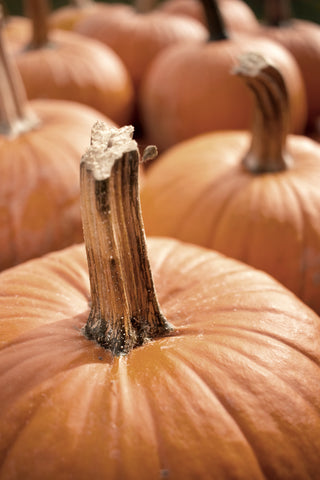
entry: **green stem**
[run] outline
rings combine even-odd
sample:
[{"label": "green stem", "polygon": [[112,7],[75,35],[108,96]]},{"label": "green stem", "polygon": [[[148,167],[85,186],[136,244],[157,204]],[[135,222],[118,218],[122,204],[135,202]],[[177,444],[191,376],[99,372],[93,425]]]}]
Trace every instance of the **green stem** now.
[{"label": "green stem", "polygon": [[214,41],[225,40],[229,38],[221,13],[216,0],[201,0],[205,13],[207,24],[209,31],[209,41]]},{"label": "green stem", "polygon": [[235,72],[244,79],[248,86],[253,92],[256,103],[252,133],[251,145],[249,150],[243,161],[245,168],[252,173],[260,173],[277,172],[285,170],[292,164],[292,160],[286,149],[286,142],[289,126],[289,104],[288,95],[285,83],[282,76],[275,66],[268,62],[261,55],[253,53],[248,53],[243,56]]},{"label": "green stem", "polygon": [[81,207],[91,289],[91,311],[84,332],[88,338],[94,340],[116,356],[127,353],[132,349],[154,338],[167,335],[172,329],[161,312],[155,290],[148,258],[140,206],[138,180],[139,152],[136,142],[132,139],[133,127],[111,128],[98,121],[93,128],[90,147],[81,162]]},{"label": "green stem", "polygon": [[264,0],[264,21],[267,25],[272,26],[279,26],[287,24],[291,20],[292,16],[291,5],[291,0]]}]

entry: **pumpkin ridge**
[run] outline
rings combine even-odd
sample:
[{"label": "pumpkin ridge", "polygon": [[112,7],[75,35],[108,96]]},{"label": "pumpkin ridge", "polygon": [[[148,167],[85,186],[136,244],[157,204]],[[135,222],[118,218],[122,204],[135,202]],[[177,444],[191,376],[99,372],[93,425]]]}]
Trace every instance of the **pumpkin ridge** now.
[{"label": "pumpkin ridge", "polygon": [[[218,236],[219,236],[219,228],[221,228],[221,224],[224,220],[227,212],[230,207],[233,211],[232,205],[238,203],[238,198],[245,193],[245,188],[250,187],[251,179],[245,179],[248,181],[244,181],[244,185],[240,188],[238,184],[240,180],[235,177],[231,180],[236,184],[236,189],[233,190],[233,195],[226,196],[223,204],[219,205],[219,210],[216,217],[211,218],[211,227],[209,231],[206,244],[209,246],[214,246]],[[225,185],[223,179],[221,183],[222,188],[228,190]],[[233,174],[229,171],[227,177]]]},{"label": "pumpkin ridge", "polygon": [[[245,334],[249,334],[248,336],[250,339],[250,334],[256,335],[268,339],[270,339],[281,345],[285,345],[291,349],[296,353],[301,354],[305,358],[312,362],[315,366],[319,367],[320,361],[315,354],[314,356],[306,350],[301,349],[299,346],[287,340],[278,334],[272,334],[267,332],[263,332],[253,328],[229,325],[224,325],[220,324],[216,326],[215,330],[217,330],[221,327],[224,335],[231,336],[233,335],[228,331],[232,330],[236,330],[238,336]],[[208,335],[212,335],[214,336],[216,332],[212,332]],[[216,345],[216,340],[214,340],[213,344]],[[225,328],[228,332],[224,332]]]},{"label": "pumpkin ridge", "polygon": [[[196,371],[196,364],[192,364],[189,359],[183,357],[182,353],[175,352],[174,357],[180,358],[180,362],[183,363],[184,370],[188,371],[191,376],[195,377],[204,385],[206,389],[216,400],[227,414],[229,420],[235,425],[236,429],[241,435],[245,441],[245,445],[252,454],[262,475],[261,480],[266,478],[261,465],[256,451],[253,446],[254,442],[250,442],[250,441],[244,430],[239,423],[235,417],[234,413],[231,409],[227,407],[226,401],[222,400],[222,395],[218,394],[216,390],[205,381],[200,373]],[[196,355],[199,356],[199,350]],[[218,367],[221,369],[221,366]]]},{"label": "pumpkin ridge", "polygon": [[[246,427],[252,428],[245,418],[241,420],[241,412],[236,405],[233,409],[231,402],[228,406],[225,399],[215,389],[214,394],[220,404],[228,414],[228,416],[237,426],[249,446],[253,452],[264,478],[276,478],[270,476],[270,472],[267,471],[268,467],[267,460],[264,466],[258,458],[263,458],[266,454],[260,446],[260,454],[255,439],[255,435],[250,433]],[[268,366],[258,363],[257,358],[253,358],[244,351],[237,349],[233,346],[221,343],[220,346],[237,354],[246,359],[246,368],[252,364],[255,366],[254,370],[263,376],[265,371],[270,375],[277,378],[284,386],[286,391],[292,389],[292,396],[288,398],[297,398],[297,389],[288,382],[288,380],[283,378],[278,374],[276,369],[269,369]],[[298,397],[308,406],[308,410],[314,412],[316,417],[319,413],[319,409],[315,404],[315,399],[311,400],[306,398],[308,392],[305,392]],[[241,386],[241,379],[239,379],[235,372],[231,370],[232,375],[228,377],[233,382]],[[228,365],[223,365],[223,362],[218,365],[216,363],[213,368],[218,368],[222,371],[229,373]],[[196,370],[198,365],[195,363],[190,369],[192,373],[197,375],[201,380],[201,376]],[[292,425],[288,422],[288,425],[284,425],[284,429],[280,429],[282,432]],[[296,423],[296,418],[291,422],[294,426]],[[278,423],[279,420],[274,415],[274,420]],[[191,364],[189,358],[184,362]],[[273,386],[273,382],[269,381],[270,385]],[[199,356],[199,350],[197,350],[197,356]],[[218,344],[216,339],[214,345]],[[209,389],[214,390],[213,386]],[[303,478],[299,476],[296,478]]]},{"label": "pumpkin ridge", "polygon": [[[301,240],[299,241],[299,245],[302,251],[306,251],[306,246],[308,245],[307,238],[307,230],[306,225],[310,226],[309,222],[306,221],[306,210],[305,206],[306,202],[306,195],[302,201],[300,192],[293,177],[288,177],[287,181],[291,186],[292,192],[294,192],[297,203],[299,207],[301,213],[300,217],[301,217],[302,226],[300,230]],[[297,291],[297,295],[300,298],[306,298],[305,295],[307,280],[306,282],[307,270],[307,261],[305,255],[301,254],[300,268],[299,275],[300,283],[299,287]]]}]

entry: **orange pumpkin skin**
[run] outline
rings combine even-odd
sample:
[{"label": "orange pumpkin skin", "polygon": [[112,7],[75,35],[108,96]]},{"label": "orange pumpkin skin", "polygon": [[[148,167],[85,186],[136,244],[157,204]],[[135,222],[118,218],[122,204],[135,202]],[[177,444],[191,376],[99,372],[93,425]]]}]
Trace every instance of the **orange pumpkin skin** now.
[{"label": "orange pumpkin skin", "polygon": [[92,123],[100,119],[114,124],[100,113],[88,107],[73,102],[44,100],[35,100],[30,102],[30,106],[39,119],[39,126],[14,138],[0,134],[0,147],[1,151],[0,170],[1,185],[0,194],[0,271],[28,259],[50,251],[59,249],[76,242],[82,241],[82,228],[79,203],[79,164],[81,156],[86,146]]},{"label": "orange pumpkin skin", "polygon": [[304,84],[296,62],[289,52],[276,43],[266,39],[250,39],[240,35],[237,40],[224,40],[191,46],[177,45],[166,51],[154,61],[148,72],[142,85],[140,99],[142,122],[148,137],[162,151],[184,140],[203,133],[218,130],[247,129],[251,127],[253,111],[253,99],[250,91],[239,78],[231,73],[241,55],[249,51],[264,54],[274,62],[283,73],[289,93],[291,108],[291,131],[300,133],[305,129],[307,110]]},{"label": "orange pumpkin skin", "polygon": [[156,340],[112,360],[108,352],[83,336],[79,331],[87,319],[89,287],[84,248],[76,246],[14,268],[0,275],[1,301],[0,404],[0,479],[50,480],[71,479],[86,480],[92,476],[97,480],[174,478],[179,479],[240,479],[305,480],[317,477],[319,470],[320,427],[319,402],[320,369],[319,318],[279,284],[266,275],[213,252],[165,239],[151,239],[149,243],[149,253],[159,299],[166,317],[177,326],[177,335]]},{"label": "orange pumpkin skin", "polygon": [[[77,23],[83,19],[98,11],[102,13],[106,12],[108,8],[110,11],[114,8],[113,4],[89,1],[85,5],[79,6],[71,5],[65,5],[54,10],[50,13],[49,20],[49,24],[51,28],[57,28],[70,31],[74,30]],[[116,8],[120,8],[122,6],[117,4]],[[124,8],[127,8],[125,3],[123,4]]]},{"label": "orange pumpkin skin", "polygon": [[[249,32],[249,31],[253,33],[259,29],[260,25],[254,13],[246,3],[240,0],[220,0],[218,3],[227,31],[234,32]],[[195,0],[166,0],[159,4],[160,9],[173,14],[182,14],[187,15],[199,21],[204,25],[207,26],[207,22],[203,7],[199,1]]]},{"label": "orange pumpkin skin", "polygon": [[105,6],[103,5],[91,2],[84,7],[79,8],[71,4],[60,7],[50,13],[49,24],[51,28],[59,28],[64,30],[73,31],[75,24],[83,18],[95,12],[97,8]]},{"label": "orange pumpkin skin", "polygon": [[115,5],[113,10],[104,15],[100,12],[78,22],[75,29],[78,33],[100,41],[113,49],[123,61],[129,72],[137,90],[147,70],[158,54],[169,46],[178,43],[183,43],[188,45],[206,40],[208,35],[207,29],[198,22],[190,18],[175,16],[156,10],[144,13],[137,13],[134,8]]},{"label": "orange pumpkin skin", "polygon": [[[93,108],[107,116],[117,124],[122,125],[130,121],[133,111],[134,94],[131,79],[122,61],[111,49],[93,40],[85,40],[75,33],[56,30],[50,32],[49,39],[51,45],[29,50],[25,49],[29,35],[18,41],[14,37],[11,46],[11,52],[15,54],[15,59],[24,83],[28,99],[41,98],[59,99],[80,102]],[[10,41],[10,32],[7,32],[7,37]]]},{"label": "orange pumpkin skin", "polygon": [[243,132],[218,132],[200,136],[177,145],[159,157],[148,171],[141,194],[141,200],[145,226],[147,234],[170,236],[214,249],[269,273],[300,297],[303,301],[320,313],[319,281],[320,275],[320,224],[319,220],[320,202],[319,182],[320,178],[320,149],[317,143],[303,136],[288,135],[287,149],[293,160],[293,166],[284,172],[257,175],[246,172],[241,163],[250,143],[250,135]]}]

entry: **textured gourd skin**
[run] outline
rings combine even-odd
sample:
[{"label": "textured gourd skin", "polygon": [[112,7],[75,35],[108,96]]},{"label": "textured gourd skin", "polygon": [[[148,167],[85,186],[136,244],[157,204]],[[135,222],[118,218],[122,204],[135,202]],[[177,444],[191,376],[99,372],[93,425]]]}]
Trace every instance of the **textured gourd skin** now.
[{"label": "textured gourd skin", "polygon": [[47,100],[32,100],[29,104],[40,123],[33,129],[13,138],[0,134],[0,176],[1,180],[0,199],[0,270],[53,250],[59,249],[83,240],[79,200],[79,165],[82,153],[87,146],[87,141],[93,123],[98,120],[103,120],[114,126],[113,122],[97,111],[84,105],[72,102]]},{"label": "textured gourd skin", "polygon": [[295,60],[287,50],[268,39],[249,38],[245,36],[239,36],[236,38],[211,42],[191,46],[177,45],[164,52],[153,62],[142,84],[139,98],[142,121],[147,136],[162,151],[179,142],[200,134],[218,130],[247,129],[251,127],[254,102],[251,93],[242,80],[231,74],[240,56],[248,52],[255,52],[267,56],[279,69],[283,73],[290,99],[291,117],[291,132],[302,133],[305,127],[307,112],[305,90],[302,78]]},{"label": "textured gourd skin", "polygon": [[243,132],[218,132],[204,135],[181,143],[160,156],[149,170],[141,194],[142,211],[147,234],[169,236],[214,249],[269,273],[284,284],[310,306],[320,313],[319,279],[320,275],[320,224],[319,220],[320,202],[319,182],[320,178],[320,149],[317,143],[303,136],[288,135],[287,152],[292,158],[292,167],[282,172],[256,175],[246,171],[242,165],[242,160],[248,150],[251,136]]},{"label": "textured gourd skin", "polygon": [[158,296],[163,312],[176,329],[174,336],[155,340],[113,360],[108,352],[83,336],[80,330],[86,321],[89,310],[89,284],[84,247],[79,245],[8,270],[0,275],[0,432],[0,480],[79,479],[115,480],[171,478],[178,479],[241,479],[304,480],[317,478],[320,466],[320,407],[319,400],[320,370],[320,318],[269,276],[208,250],[167,239],[148,239],[149,254]]},{"label": "textured gourd skin", "polygon": [[175,16],[156,10],[144,13],[138,13],[132,6],[115,5],[113,10],[104,14],[100,11],[78,22],[75,26],[75,31],[87,37],[95,39],[112,48],[121,58],[130,74],[136,89],[138,90],[141,82],[154,59],[162,51],[174,44],[181,43],[188,45],[203,42],[208,38],[208,30],[197,21],[187,17]]},{"label": "textured gourd skin", "polygon": [[49,32],[49,43],[38,48],[31,49],[27,48],[30,40],[30,31],[18,37],[12,28],[7,30],[6,37],[9,50],[13,54],[25,86],[28,99],[42,98],[59,99],[78,102],[91,107],[102,113],[119,125],[123,125],[130,122],[133,113],[134,95],[132,82],[126,68],[121,60],[113,50],[91,39],[84,40],[81,36],[74,33],[60,30],[53,30]]}]

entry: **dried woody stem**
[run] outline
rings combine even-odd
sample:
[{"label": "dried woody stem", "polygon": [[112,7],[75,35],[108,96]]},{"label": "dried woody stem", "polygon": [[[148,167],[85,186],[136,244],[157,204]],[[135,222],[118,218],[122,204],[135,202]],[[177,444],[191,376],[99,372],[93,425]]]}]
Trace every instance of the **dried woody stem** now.
[{"label": "dried woody stem", "polygon": [[250,172],[257,173],[277,172],[285,170],[292,164],[292,159],[286,150],[286,142],[289,126],[289,99],[285,83],[281,74],[276,67],[266,61],[261,55],[254,53],[248,53],[241,57],[239,65],[235,70],[236,74],[244,78],[248,86],[253,92],[256,103],[252,133],[251,147],[243,160],[244,167]]},{"label": "dried woody stem", "polygon": [[87,337],[94,340],[116,356],[128,352],[132,349],[156,337],[167,335],[172,329],[161,312],[156,295],[147,254],[146,243],[141,214],[138,184],[138,174],[139,156],[137,143],[132,139],[133,127],[109,128],[102,122],[97,122],[92,129],[91,146],[81,161],[81,208],[90,279],[92,307],[84,332]]},{"label": "dried woody stem", "polygon": [[92,0],[71,0],[70,4],[71,3],[74,7],[80,8],[84,8],[88,6],[90,6],[94,4],[94,1]]},{"label": "dried woody stem", "polygon": [[48,0],[24,0],[24,12],[27,17],[30,18],[32,25],[32,37],[27,48],[30,49],[34,49],[41,48],[49,44],[49,40],[48,36],[49,30],[48,19],[50,10]]},{"label": "dried woody stem", "polygon": [[229,36],[225,26],[217,0],[201,0],[205,13],[205,15],[209,32],[209,41],[216,41],[225,40],[229,38]]},{"label": "dried woody stem", "polygon": [[38,124],[38,120],[29,107],[20,75],[16,67],[7,53],[2,34],[4,20],[0,7],[0,134],[10,137],[15,137],[22,133],[30,130]]},{"label": "dried woody stem", "polygon": [[264,21],[268,26],[272,26],[276,27],[288,24],[292,19],[291,0],[264,0]]}]

